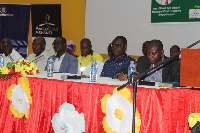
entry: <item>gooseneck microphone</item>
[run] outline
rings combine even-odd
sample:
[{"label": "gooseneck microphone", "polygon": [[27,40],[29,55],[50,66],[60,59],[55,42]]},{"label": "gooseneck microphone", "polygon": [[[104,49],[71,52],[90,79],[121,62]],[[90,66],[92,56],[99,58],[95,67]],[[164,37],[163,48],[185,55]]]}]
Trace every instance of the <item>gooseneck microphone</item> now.
[{"label": "gooseneck microphone", "polygon": [[[165,60],[159,64],[154,67],[151,68],[145,72],[140,74],[138,73],[140,75],[138,75],[134,78],[136,78],[138,79],[134,81],[138,81],[144,77],[151,74],[152,73],[153,73],[163,67],[168,63],[174,60],[174,59],[177,55],[181,54],[181,51],[175,54],[171,57]],[[132,83],[127,82],[127,83],[124,84],[117,88],[118,91],[122,89],[128,85]],[[196,42],[192,44],[185,48],[190,48],[194,46],[199,43],[200,43],[200,40],[196,41]],[[134,76],[137,72],[133,72],[133,74]]]}]

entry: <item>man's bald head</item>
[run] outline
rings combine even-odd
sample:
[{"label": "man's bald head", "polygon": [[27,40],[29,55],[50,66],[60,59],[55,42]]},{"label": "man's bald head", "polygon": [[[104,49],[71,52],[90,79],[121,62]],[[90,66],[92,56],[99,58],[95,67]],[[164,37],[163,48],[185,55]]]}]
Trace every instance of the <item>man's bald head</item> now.
[{"label": "man's bald head", "polygon": [[46,42],[45,38],[41,37],[43,36],[39,36],[37,37],[33,40],[32,47],[33,51],[36,55],[37,57],[39,55],[45,50]]}]

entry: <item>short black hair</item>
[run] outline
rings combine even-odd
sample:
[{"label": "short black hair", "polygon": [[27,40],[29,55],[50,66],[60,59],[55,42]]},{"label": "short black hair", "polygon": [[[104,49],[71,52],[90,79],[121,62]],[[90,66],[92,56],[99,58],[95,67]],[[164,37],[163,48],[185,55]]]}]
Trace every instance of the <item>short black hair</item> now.
[{"label": "short black hair", "polygon": [[46,41],[44,37],[40,36],[38,36],[32,41],[36,40],[40,40],[42,43],[42,44],[46,45]]},{"label": "short black hair", "polygon": [[143,48],[147,47],[147,45],[152,41],[145,41],[142,46]]},{"label": "short black hair", "polygon": [[152,46],[156,46],[161,50],[163,50],[163,43],[159,40],[153,39],[155,40],[151,40],[151,42],[147,45]]},{"label": "short black hair", "polygon": [[169,49],[174,48],[175,48],[179,51],[177,52],[180,52],[180,47],[176,45],[174,45]]},{"label": "short black hair", "polygon": [[113,40],[122,40],[123,44],[127,44],[127,39],[123,36],[118,36]]},{"label": "short black hair", "polygon": [[142,46],[142,51],[145,56],[147,55],[147,47],[150,43],[152,41],[145,41]]},{"label": "short black hair", "polygon": [[112,51],[112,43],[109,44],[107,49],[109,50],[107,51]]},{"label": "short black hair", "polygon": [[91,45],[91,43],[90,39],[86,38],[82,39],[80,42],[81,44],[85,43],[89,43],[87,44]]},{"label": "short black hair", "polygon": [[66,39],[63,37],[58,37],[56,38],[60,38],[65,45],[66,43]]},{"label": "short black hair", "polygon": [[13,45],[10,38],[3,38],[0,43],[2,44],[7,43],[11,45]]}]

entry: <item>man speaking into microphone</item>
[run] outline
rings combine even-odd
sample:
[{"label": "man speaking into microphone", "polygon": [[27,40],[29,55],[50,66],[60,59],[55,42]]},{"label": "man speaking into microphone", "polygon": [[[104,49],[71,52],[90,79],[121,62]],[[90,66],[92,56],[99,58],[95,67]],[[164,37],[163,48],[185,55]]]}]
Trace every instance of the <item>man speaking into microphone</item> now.
[{"label": "man speaking into microphone", "polygon": [[[157,70],[148,72],[142,79],[145,81],[154,82],[180,82],[180,63],[177,61],[173,60],[158,68],[160,69]],[[151,68],[152,68],[158,65],[168,59],[170,59],[164,55],[163,45],[161,41],[159,40],[151,40],[147,47],[147,56],[145,56],[149,59],[145,61],[141,61],[139,60],[136,62],[137,64],[136,72],[139,67],[143,68],[147,68],[145,69],[140,70],[140,74],[144,73]],[[125,70],[120,72],[120,74],[118,74],[118,79],[123,80],[125,80],[127,76],[127,69]],[[149,67],[140,67],[147,64],[149,64],[145,62],[148,61],[151,63],[147,66]]]}]

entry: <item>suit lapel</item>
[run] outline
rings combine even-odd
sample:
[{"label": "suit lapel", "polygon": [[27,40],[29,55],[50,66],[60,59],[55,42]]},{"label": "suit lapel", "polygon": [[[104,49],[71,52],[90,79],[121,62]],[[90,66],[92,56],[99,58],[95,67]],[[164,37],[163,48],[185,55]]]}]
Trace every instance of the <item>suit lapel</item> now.
[{"label": "suit lapel", "polygon": [[61,63],[59,71],[62,72],[64,69],[64,65],[66,64],[67,60],[67,54],[65,52],[65,55]]}]

